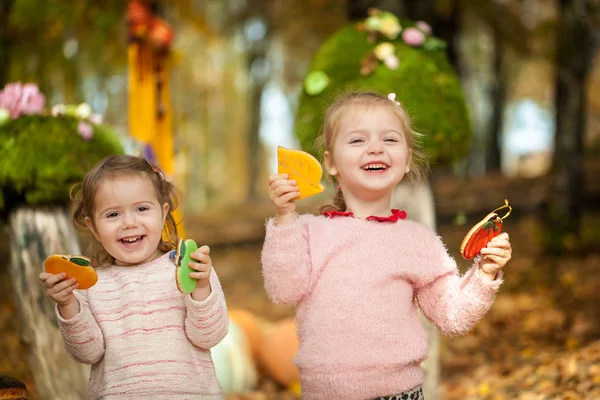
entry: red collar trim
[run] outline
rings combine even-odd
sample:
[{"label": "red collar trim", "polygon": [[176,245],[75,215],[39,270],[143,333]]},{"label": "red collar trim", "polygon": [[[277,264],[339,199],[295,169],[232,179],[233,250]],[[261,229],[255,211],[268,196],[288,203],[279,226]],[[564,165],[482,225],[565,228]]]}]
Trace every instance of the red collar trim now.
[{"label": "red collar trim", "polygon": [[[396,222],[400,219],[406,219],[407,215],[404,210],[392,209],[391,211],[392,215],[386,217],[374,216],[370,216],[366,218],[367,221],[384,222]],[[343,212],[335,210],[330,211],[326,211],[322,214],[330,218],[339,217],[350,217],[354,218],[354,214],[351,212]]]}]

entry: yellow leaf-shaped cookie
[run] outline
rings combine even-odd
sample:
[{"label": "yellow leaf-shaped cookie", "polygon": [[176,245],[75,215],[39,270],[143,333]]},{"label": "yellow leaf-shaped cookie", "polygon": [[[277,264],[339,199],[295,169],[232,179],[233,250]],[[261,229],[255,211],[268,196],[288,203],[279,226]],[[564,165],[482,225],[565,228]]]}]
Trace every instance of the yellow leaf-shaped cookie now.
[{"label": "yellow leaf-shaped cookie", "polygon": [[288,174],[290,180],[295,180],[300,192],[298,199],[303,199],[322,192],[324,188],[320,183],[323,171],[320,163],[315,157],[303,151],[289,149],[279,146],[277,151],[278,159],[278,174]]}]

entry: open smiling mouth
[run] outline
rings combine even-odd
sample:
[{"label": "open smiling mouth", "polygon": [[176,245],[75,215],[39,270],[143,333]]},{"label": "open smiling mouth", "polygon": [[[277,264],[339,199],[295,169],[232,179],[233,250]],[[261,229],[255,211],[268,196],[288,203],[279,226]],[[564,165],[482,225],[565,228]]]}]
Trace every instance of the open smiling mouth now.
[{"label": "open smiling mouth", "polygon": [[390,167],[389,166],[383,163],[371,163],[373,164],[368,164],[362,167],[362,169],[368,172],[382,172],[388,169]]},{"label": "open smiling mouth", "polygon": [[133,245],[138,243],[142,241],[145,237],[145,235],[138,235],[140,236],[135,236],[124,238],[119,240],[120,242],[126,245]]}]

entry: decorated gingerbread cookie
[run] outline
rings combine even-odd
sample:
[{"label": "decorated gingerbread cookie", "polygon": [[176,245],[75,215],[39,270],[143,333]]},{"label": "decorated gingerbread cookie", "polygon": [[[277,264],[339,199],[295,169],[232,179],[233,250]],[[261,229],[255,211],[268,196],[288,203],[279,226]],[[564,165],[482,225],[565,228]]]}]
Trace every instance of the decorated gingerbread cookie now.
[{"label": "decorated gingerbread cookie", "polygon": [[[504,205],[494,210],[474,226],[471,229],[464,238],[460,247],[460,253],[464,259],[469,260],[477,256],[484,247],[495,237],[501,233],[503,225],[503,220],[510,215],[512,208],[506,199]],[[501,217],[495,212],[505,208],[508,208],[507,214]]]},{"label": "decorated gingerbread cookie", "polygon": [[300,193],[299,199],[303,199],[322,192],[325,188],[320,183],[323,171],[320,163],[315,157],[303,151],[289,149],[279,146],[277,150],[278,164],[278,174],[288,174],[289,180],[295,180]]},{"label": "decorated gingerbread cookie", "polygon": [[177,247],[177,251],[175,259],[176,271],[176,281],[179,291],[183,293],[190,293],[195,289],[197,281],[196,279],[190,277],[190,273],[196,271],[189,267],[189,262],[192,261],[191,254],[196,251],[198,247],[194,240],[188,239],[181,239]]},{"label": "decorated gingerbread cookie", "polygon": [[67,275],[67,279],[75,278],[79,284],[78,289],[85,290],[95,285],[98,279],[97,273],[90,265],[90,259],[86,257],[57,254],[49,255],[44,262],[45,271],[52,274],[58,274],[63,272]]}]

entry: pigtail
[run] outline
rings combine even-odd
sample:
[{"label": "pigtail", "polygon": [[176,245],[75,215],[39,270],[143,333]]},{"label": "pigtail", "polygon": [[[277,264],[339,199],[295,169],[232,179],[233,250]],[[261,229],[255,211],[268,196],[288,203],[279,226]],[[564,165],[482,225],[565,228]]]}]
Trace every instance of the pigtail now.
[{"label": "pigtail", "polygon": [[346,211],[347,207],[341,188],[338,186],[334,195],[332,202],[332,204],[328,204],[320,208],[321,213],[328,211],[335,211],[342,212]]}]

